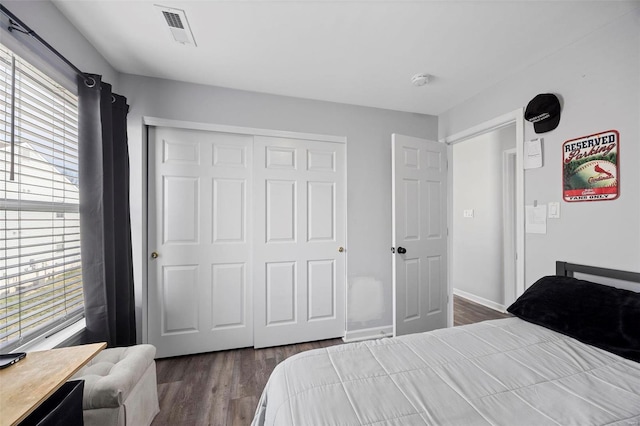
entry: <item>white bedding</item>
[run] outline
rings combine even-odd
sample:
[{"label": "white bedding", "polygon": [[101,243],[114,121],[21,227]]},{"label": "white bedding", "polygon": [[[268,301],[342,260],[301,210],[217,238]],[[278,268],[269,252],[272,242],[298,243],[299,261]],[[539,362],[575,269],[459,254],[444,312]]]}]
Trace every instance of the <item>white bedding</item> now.
[{"label": "white bedding", "polygon": [[597,425],[640,426],[640,364],[582,343],[566,336],[516,318],[508,318],[414,335],[349,344],[304,352],[287,359],[275,368],[263,392],[252,426],[403,425]]}]

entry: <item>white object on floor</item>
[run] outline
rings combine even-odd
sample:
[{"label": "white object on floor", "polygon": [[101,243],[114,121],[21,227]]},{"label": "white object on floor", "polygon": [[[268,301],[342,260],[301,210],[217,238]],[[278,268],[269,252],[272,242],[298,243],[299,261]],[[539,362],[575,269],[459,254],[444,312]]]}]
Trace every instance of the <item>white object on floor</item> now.
[{"label": "white object on floor", "polygon": [[127,347],[105,349],[73,376],[72,380],[84,380],[83,410],[84,424],[88,426],[105,426],[109,425],[120,426],[148,426],[159,412],[159,406],[157,392],[156,366],[154,359],[157,349],[152,345],[144,344]]}]

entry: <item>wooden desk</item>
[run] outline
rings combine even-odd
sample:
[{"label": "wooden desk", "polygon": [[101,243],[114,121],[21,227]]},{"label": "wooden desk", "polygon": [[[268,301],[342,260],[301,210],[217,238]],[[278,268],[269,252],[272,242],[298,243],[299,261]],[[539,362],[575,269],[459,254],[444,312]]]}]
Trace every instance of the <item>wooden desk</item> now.
[{"label": "wooden desk", "polygon": [[94,344],[83,345],[37,352],[28,353],[26,357],[10,367],[0,370],[0,426],[16,425],[32,412],[105,347],[107,343],[98,343]]}]

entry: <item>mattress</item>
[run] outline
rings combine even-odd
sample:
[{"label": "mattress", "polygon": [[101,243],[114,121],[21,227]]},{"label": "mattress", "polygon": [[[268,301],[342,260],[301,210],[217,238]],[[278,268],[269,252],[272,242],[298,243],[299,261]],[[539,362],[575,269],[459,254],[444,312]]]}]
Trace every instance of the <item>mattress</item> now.
[{"label": "mattress", "polygon": [[411,335],[342,345],[300,353],[279,364],[274,370],[261,396],[252,426],[404,425],[608,425],[625,426],[640,425],[640,364],[578,341],[570,337],[514,317]]}]

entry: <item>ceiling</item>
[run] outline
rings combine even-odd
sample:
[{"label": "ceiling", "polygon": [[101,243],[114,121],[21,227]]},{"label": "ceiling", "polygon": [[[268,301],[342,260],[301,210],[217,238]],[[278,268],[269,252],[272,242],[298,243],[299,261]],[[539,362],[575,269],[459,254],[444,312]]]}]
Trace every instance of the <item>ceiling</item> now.
[{"label": "ceiling", "polygon": [[[52,0],[55,5],[80,31],[118,72],[274,94],[437,115],[565,47],[640,6],[638,1],[552,1],[530,0],[364,1],[276,1],[156,0],[150,1]],[[163,18],[154,4],[185,10],[198,47],[185,46],[174,42]],[[414,88],[411,77],[418,72],[433,75],[431,84]]]}]

